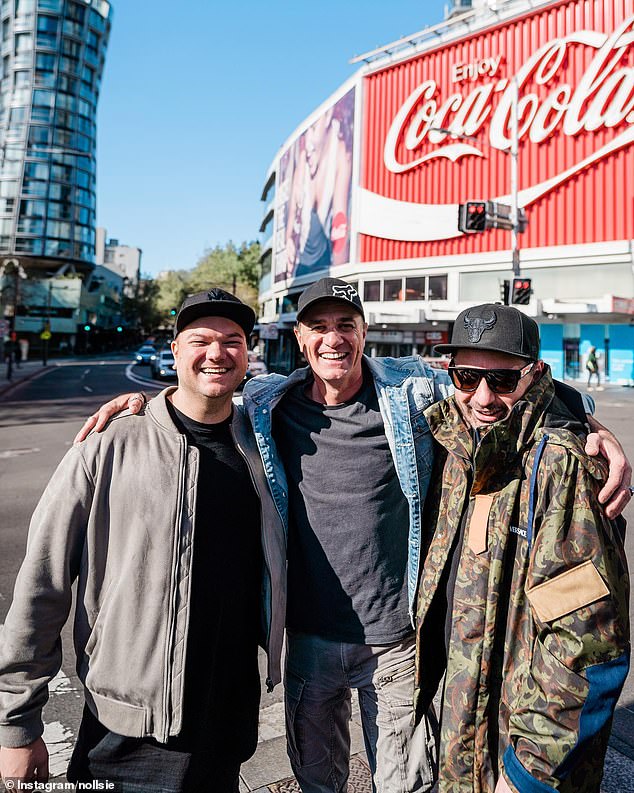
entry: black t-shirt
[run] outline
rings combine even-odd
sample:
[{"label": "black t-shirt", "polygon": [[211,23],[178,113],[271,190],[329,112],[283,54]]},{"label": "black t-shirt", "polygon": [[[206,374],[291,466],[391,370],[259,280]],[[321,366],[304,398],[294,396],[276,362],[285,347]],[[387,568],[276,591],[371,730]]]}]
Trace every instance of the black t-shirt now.
[{"label": "black t-shirt", "polygon": [[289,500],[288,596],[287,625],[290,630],[318,635],[331,640],[363,644],[387,644],[398,641],[412,631],[408,616],[407,569],[409,520],[407,502],[399,484],[379,408],[375,386],[370,371],[365,371],[361,391],[349,402],[335,406],[322,405],[306,397],[306,384],[301,384],[290,390],[275,408],[273,418],[273,435],[287,472]]},{"label": "black t-shirt", "polygon": [[181,790],[196,790],[201,779],[209,780],[210,762],[219,768],[236,768],[255,751],[257,743],[260,685],[257,655],[262,632],[260,614],[262,567],[259,502],[245,461],[235,447],[230,430],[231,419],[211,425],[193,421],[168,402],[170,415],[189,443],[199,449],[199,466],[191,573],[190,615],[187,639],[182,731],[163,745],[152,739],[132,739],[110,733],[86,707],[69,775],[79,779],[91,778],[89,768],[98,769],[108,778],[118,780],[131,764],[148,769],[144,772]]}]

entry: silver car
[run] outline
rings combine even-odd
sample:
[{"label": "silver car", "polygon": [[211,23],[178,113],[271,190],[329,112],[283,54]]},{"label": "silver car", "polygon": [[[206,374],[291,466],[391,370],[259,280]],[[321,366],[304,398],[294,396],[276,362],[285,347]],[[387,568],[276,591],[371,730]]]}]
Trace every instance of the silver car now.
[{"label": "silver car", "polygon": [[152,376],[156,379],[175,379],[177,375],[176,376],[174,357],[171,349],[163,349],[157,353],[156,358],[150,362]]}]

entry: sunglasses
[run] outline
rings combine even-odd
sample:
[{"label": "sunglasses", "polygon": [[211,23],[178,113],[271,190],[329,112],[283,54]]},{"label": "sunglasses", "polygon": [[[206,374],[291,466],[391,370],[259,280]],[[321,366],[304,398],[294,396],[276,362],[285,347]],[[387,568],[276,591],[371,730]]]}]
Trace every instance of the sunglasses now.
[{"label": "sunglasses", "polygon": [[492,392],[498,394],[510,394],[516,390],[521,379],[527,375],[536,363],[532,362],[522,369],[482,369],[452,365],[448,366],[448,372],[456,389],[465,392],[475,392],[479,386],[483,377],[486,381],[487,385]]}]

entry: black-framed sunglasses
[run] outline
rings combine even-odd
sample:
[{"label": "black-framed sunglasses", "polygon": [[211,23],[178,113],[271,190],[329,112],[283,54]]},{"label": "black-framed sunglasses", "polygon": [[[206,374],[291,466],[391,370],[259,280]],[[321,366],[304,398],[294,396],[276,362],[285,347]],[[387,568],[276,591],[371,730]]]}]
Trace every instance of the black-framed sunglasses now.
[{"label": "black-framed sunglasses", "polygon": [[521,379],[529,373],[535,364],[534,360],[521,369],[480,369],[471,367],[450,365],[447,370],[456,389],[465,392],[475,392],[484,378],[490,390],[497,394],[510,394],[516,390]]}]

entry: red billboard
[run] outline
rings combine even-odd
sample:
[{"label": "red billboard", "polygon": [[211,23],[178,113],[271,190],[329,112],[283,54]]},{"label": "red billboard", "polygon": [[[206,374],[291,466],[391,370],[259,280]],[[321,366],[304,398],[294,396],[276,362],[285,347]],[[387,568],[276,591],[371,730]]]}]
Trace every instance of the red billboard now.
[{"label": "red billboard", "polygon": [[465,235],[458,230],[458,205],[472,199],[511,203],[510,164],[513,94],[517,91],[518,205],[525,208],[530,222],[520,241],[523,248],[630,239],[634,237],[634,0],[571,0],[553,3],[402,62],[380,69],[364,78],[363,146],[358,208],[361,262],[503,250],[509,247],[509,233],[501,230]]}]

